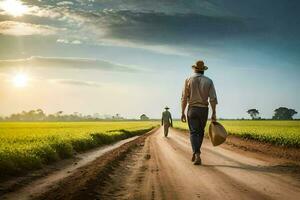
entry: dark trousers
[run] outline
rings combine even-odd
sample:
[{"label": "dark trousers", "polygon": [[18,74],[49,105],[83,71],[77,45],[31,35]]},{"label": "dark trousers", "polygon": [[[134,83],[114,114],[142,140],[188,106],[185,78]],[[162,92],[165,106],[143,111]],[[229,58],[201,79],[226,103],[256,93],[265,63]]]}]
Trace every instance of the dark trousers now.
[{"label": "dark trousers", "polygon": [[204,135],[205,127],[207,122],[208,116],[208,107],[189,107],[187,115],[188,122],[190,133],[190,139],[192,147],[193,153],[198,154],[196,153],[201,153],[200,149],[202,144]]},{"label": "dark trousers", "polygon": [[167,137],[168,135],[168,133],[170,125],[168,124],[164,124],[164,136]]}]

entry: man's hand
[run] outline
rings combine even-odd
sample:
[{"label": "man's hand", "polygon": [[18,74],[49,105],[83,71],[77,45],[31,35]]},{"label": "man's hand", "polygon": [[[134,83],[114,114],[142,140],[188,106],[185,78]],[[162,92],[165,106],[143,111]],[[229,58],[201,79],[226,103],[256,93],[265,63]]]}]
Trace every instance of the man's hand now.
[{"label": "man's hand", "polygon": [[186,116],[183,112],[181,116],[181,121],[185,123],[186,121]]},{"label": "man's hand", "polygon": [[212,113],[211,121],[214,122],[218,121],[217,120],[216,113],[214,113],[216,112]]}]

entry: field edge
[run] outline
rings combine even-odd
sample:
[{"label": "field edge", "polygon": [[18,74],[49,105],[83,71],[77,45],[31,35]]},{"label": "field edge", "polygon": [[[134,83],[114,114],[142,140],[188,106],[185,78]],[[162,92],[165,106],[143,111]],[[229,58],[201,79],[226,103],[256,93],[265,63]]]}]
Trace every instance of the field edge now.
[{"label": "field edge", "polygon": [[[240,137],[235,135],[228,135],[225,144],[220,145],[220,147],[227,148],[233,148],[256,153],[260,153],[266,155],[271,156],[275,158],[285,159],[290,162],[294,164],[300,165],[300,150],[299,148],[283,146],[276,145],[272,143],[264,142],[258,140]],[[185,134],[189,134],[189,131],[185,129],[179,128],[173,128],[176,130]],[[205,137],[208,141],[210,139],[209,138],[206,134]]]}]

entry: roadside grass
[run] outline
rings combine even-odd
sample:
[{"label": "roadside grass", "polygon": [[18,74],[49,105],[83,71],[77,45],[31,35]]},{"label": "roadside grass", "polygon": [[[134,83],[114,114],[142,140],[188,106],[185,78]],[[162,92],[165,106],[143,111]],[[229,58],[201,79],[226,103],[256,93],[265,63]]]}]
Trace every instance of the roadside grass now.
[{"label": "roadside grass", "polygon": [[[300,148],[300,121],[282,121],[266,120],[262,121],[240,120],[222,120],[224,121],[219,121],[226,129],[229,134],[240,137],[246,139],[252,139],[281,146],[290,147]],[[187,124],[179,121],[174,122],[174,127],[180,129],[184,130],[188,130]],[[206,133],[207,133],[209,125],[208,121],[206,128]]]},{"label": "roadside grass", "polygon": [[0,123],[0,176],[17,174],[29,170],[41,168],[43,165],[51,163],[61,159],[72,157],[76,152],[80,152],[131,137],[145,133],[149,131],[159,124],[155,122],[148,121],[150,122],[9,122]]}]

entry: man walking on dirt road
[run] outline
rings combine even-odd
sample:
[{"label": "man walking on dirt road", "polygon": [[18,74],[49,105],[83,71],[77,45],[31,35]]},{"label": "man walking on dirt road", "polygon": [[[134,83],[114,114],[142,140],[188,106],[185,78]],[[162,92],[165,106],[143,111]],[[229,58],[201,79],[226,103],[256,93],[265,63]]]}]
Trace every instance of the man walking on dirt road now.
[{"label": "man walking on dirt road", "polygon": [[164,136],[167,137],[168,135],[169,128],[170,126],[173,127],[172,119],[171,114],[168,110],[169,110],[169,109],[166,105],[165,110],[162,114],[162,119],[161,123],[164,127]]},{"label": "man walking on dirt road", "polygon": [[196,62],[192,67],[194,74],[185,81],[181,102],[182,106],[182,112],[181,121],[186,122],[185,110],[188,103],[187,119],[190,132],[190,139],[193,152],[192,158],[192,162],[196,165],[201,165],[200,150],[202,143],[204,135],[205,128],[208,116],[208,109],[209,101],[212,109],[212,115],[211,120],[216,122],[216,106],[218,102],[214,85],[212,80],[205,76],[203,72],[209,68],[203,64],[205,63],[201,60]]}]

